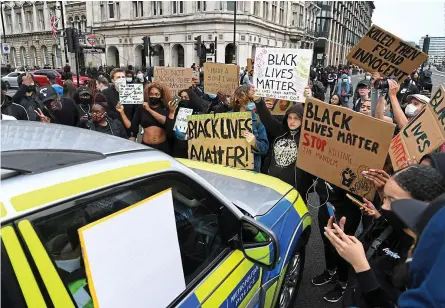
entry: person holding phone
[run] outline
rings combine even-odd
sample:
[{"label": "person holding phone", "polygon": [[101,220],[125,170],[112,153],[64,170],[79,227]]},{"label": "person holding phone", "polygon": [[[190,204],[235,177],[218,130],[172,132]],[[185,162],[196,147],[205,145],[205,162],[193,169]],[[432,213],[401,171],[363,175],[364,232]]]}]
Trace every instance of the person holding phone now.
[{"label": "person holding phone", "polygon": [[372,226],[357,239],[344,230],[344,224],[348,221],[343,216],[336,225],[331,217],[328,223],[324,234],[342,258],[352,266],[348,276],[347,287],[343,296],[343,306],[348,307],[391,307],[396,306],[398,297],[405,290],[405,274],[404,265],[414,241],[413,234],[399,217],[392,211],[391,202],[404,199],[414,199],[426,202],[433,200],[445,192],[445,186],[441,174],[433,168],[423,165],[411,165],[395,173],[384,185],[384,201],[380,211],[381,217],[375,220]]}]

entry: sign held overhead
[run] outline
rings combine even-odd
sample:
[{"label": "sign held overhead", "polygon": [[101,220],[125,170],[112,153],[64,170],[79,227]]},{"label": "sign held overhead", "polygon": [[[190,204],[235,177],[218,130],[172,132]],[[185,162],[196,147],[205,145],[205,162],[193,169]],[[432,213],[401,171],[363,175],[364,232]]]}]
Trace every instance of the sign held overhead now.
[{"label": "sign held overhead", "polygon": [[427,60],[428,55],[405,41],[375,25],[372,25],[368,32],[350,52],[347,57],[348,61],[359,66],[366,71],[373,72],[378,72],[388,77],[394,76],[400,84],[418,67]]},{"label": "sign held overhead", "polygon": [[163,84],[167,86],[171,89],[171,95],[173,96],[177,95],[179,90],[188,89],[192,84],[193,72],[193,68],[167,67],[154,67],[154,82],[158,82]]},{"label": "sign held overhead", "polygon": [[121,85],[119,91],[119,102],[122,104],[142,104],[144,101],[143,85],[141,84],[127,84],[125,85]]},{"label": "sign held overhead", "polygon": [[205,62],[204,65],[204,92],[211,94],[217,94],[218,92],[222,92],[228,95],[232,95],[239,86],[239,66],[233,65],[222,64],[214,63],[209,63]]}]

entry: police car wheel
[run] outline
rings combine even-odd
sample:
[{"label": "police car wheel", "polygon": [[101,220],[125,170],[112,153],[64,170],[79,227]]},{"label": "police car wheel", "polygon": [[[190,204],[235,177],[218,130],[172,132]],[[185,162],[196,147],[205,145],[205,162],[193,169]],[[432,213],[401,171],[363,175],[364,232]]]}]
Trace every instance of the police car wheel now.
[{"label": "police car wheel", "polygon": [[293,306],[297,296],[303,273],[304,268],[305,256],[305,246],[298,244],[287,268],[279,296],[278,301],[276,306],[282,308],[287,308]]}]

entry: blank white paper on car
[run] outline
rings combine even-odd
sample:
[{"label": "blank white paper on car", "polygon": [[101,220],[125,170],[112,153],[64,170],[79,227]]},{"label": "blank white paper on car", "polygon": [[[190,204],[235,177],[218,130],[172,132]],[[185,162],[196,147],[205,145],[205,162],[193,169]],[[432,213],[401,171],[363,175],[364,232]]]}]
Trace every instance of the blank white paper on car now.
[{"label": "blank white paper on car", "polygon": [[88,283],[95,307],[108,308],[137,307],[167,307],[186,287],[177,235],[171,188],[138,203],[79,229],[79,232],[88,280]]}]

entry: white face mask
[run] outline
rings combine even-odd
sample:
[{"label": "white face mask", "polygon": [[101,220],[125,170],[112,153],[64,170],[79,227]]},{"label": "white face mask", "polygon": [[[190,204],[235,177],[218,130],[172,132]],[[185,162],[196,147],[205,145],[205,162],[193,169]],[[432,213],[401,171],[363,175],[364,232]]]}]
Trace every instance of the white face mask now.
[{"label": "white face mask", "polygon": [[126,80],[127,83],[131,83],[133,79],[131,77],[127,77]]},{"label": "white face mask", "polygon": [[405,112],[406,116],[411,118],[412,117],[416,116],[417,112],[417,107],[413,104],[408,104],[406,108],[405,107]]},{"label": "white face mask", "polygon": [[114,83],[117,91],[119,91],[120,85],[124,85],[125,87],[126,83],[126,79],[124,78],[120,78],[116,80],[115,79]]},{"label": "white face mask", "polygon": [[137,78],[141,80],[143,79],[143,74],[137,74]]}]

